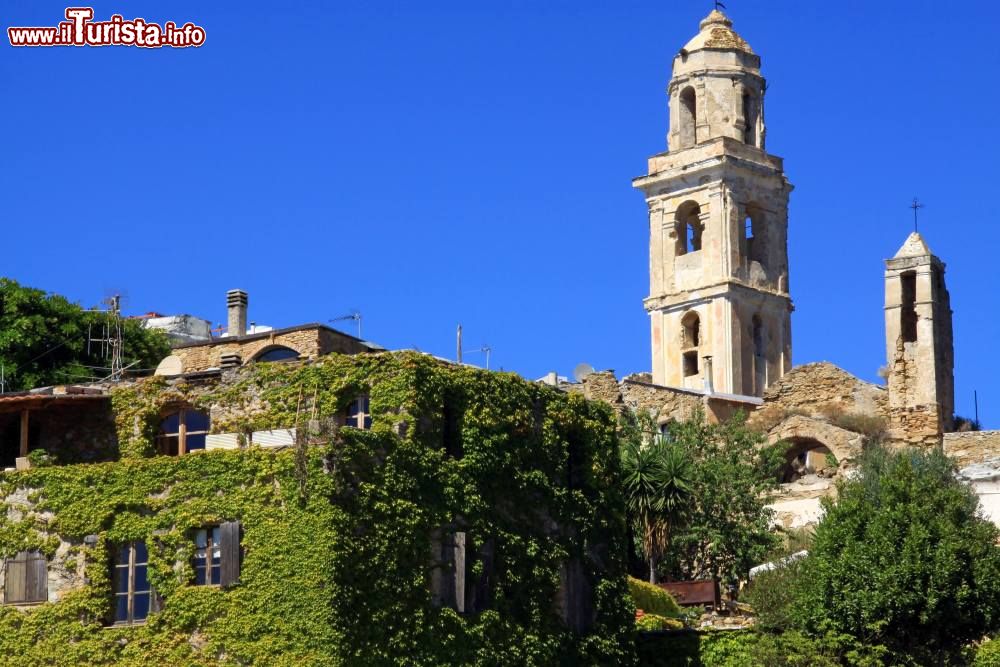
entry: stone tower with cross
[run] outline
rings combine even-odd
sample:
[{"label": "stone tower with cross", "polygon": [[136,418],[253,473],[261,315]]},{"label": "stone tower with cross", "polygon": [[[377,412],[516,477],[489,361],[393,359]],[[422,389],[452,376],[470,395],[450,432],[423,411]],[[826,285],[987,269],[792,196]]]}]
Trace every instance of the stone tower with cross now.
[{"label": "stone tower with cross", "polygon": [[942,433],[952,430],[954,400],[952,314],[949,294],[944,280],[945,266],[931,251],[921,235],[914,230],[893,258],[886,260],[885,281],[885,316],[888,371],[888,410],[890,434],[894,439],[915,444],[937,444]]},{"label": "stone tower with cross", "polygon": [[733,29],[729,17],[715,9],[700,23],[700,31],[674,56],[672,77],[668,87],[669,124],[668,151],[649,157],[647,175],[634,179],[633,185],[644,193],[648,205],[650,240],[650,292],[644,304],[651,317],[652,375],[654,384],[725,393],[757,396],[792,367],[790,316],[793,308],[789,292],[787,241],[787,206],[792,186],[784,175],[782,159],[765,152],[764,95],[767,88],[760,72],[760,58]]}]

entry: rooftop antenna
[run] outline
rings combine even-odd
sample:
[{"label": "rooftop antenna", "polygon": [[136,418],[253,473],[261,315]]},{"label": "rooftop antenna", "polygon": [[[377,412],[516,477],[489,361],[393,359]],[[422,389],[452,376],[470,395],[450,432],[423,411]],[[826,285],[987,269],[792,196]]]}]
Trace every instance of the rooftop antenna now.
[{"label": "rooftop antenna", "polygon": [[484,345],[477,349],[466,350],[463,352],[476,352],[485,354],[485,367],[488,371],[490,367],[490,356],[493,349],[488,345],[484,344]]},{"label": "rooftop antenna", "polygon": [[360,340],[362,337],[362,315],[359,310],[354,310],[352,313],[334,318],[329,320],[329,322],[336,322],[340,321],[353,320],[357,322],[357,336]]},{"label": "rooftop antenna", "polygon": [[462,326],[460,323],[457,327],[457,363],[462,365]]},{"label": "rooftop antenna", "polygon": [[910,206],[909,207],[913,210],[914,220],[914,232],[916,233],[918,230],[918,210],[925,207],[920,203],[916,197],[914,197]]},{"label": "rooftop antenna", "polygon": [[101,329],[101,337],[94,339],[92,323],[89,327],[88,332],[88,354],[97,354],[109,363],[106,369],[111,371],[106,379],[116,382],[121,380],[124,372],[123,359],[123,327],[121,315],[121,294],[113,294],[101,302],[107,308],[102,311],[95,311],[105,313],[106,317]]}]

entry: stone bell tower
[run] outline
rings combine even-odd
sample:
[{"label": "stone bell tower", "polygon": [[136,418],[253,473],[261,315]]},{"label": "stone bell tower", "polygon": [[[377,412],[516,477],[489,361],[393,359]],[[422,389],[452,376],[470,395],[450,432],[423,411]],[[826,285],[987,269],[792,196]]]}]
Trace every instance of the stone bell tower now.
[{"label": "stone bell tower", "polygon": [[894,440],[920,444],[937,444],[942,433],[952,429],[954,406],[952,315],[949,295],[944,281],[945,266],[931,251],[920,234],[913,231],[893,258],[886,260],[885,283],[885,309],[889,402],[889,428]]},{"label": "stone bell tower", "polygon": [[787,245],[787,205],[792,186],[784,175],[782,159],[765,152],[764,97],[766,86],[760,72],[760,58],[732,28],[732,21],[716,9],[701,22],[699,33],[674,56],[672,78],[668,86],[669,114],[668,151],[648,159],[648,175],[634,179],[633,186],[643,191],[648,205],[650,238],[650,294],[644,304],[651,317],[653,382],[662,385],[756,396],[791,367],[790,315],[793,308],[789,292]]}]

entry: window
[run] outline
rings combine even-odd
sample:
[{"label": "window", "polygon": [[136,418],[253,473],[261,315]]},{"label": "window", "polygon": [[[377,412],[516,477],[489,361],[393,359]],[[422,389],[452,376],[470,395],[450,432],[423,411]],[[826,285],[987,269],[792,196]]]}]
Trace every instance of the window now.
[{"label": "window", "polygon": [[195,576],[194,585],[217,585],[225,587],[239,582],[242,558],[241,537],[241,522],[233,521],[197,530],[195,534],[195,550],[193,565]]},{"label": "window", "polygon": [[115,558],[114,577],[115,605],[114,625],[130,625],[143,622],[147,617],[151,609],[153,594],[148,578],[148,553],[144,541],[126,543],[119,548]]},{"label": "window", "polygon": [[745,210],[743,226],[743,251],[748,264],[754,261],[759,262],[764,268],[766,253],[766,230],[764,213],[757,207],[753,205],[748,205]]},{"label": "window", "polygon": [[682,343],[685,348],[696,347],[700,346],[700,318],[696,312],[688,312],[682,319],[683,336]]},{"label": "window", "polygon": [[916,275],[914,271],[903,272],[900,277],[901,289],[900,332],[904,343],[917,341],[917,314],[915,309],[916,301]]},{"label": "window", "polygon": [[357,398],[348,405],[345,426],[366,430],[370,429],[372,425],[372,419],[370,411],[370,403],[368,395],[362,395]]},{"label": "window", "polygon": [[762,395],[766,384],[766,364],[763,333],[763,325],[760,315],[755,314],[752,319],[752,325],[751,330],[754,358],[753,362],[754,374],[754,385],[753,394],[757,396]]},{"label": "window", "polygon": [[294,361],[299,359],[299,353],[295,350],[285,346],[277,346],[269,349],[257,356],[254,360],[260,362]]},{"label": "window", "polygon": [[744,130],[744,143],[748,145],[756,145],[758,115],[758,107],[756,99],[753,95],[748,92],[742,96],[743,116],[745,125]]},{"label": "window", "polygon": [[44,555],[37,551],[24,551],[18,553],[15,557],[6,559],[4,566],[5,572],[4,603],[9,605],[41,603],[47,601],[48,597],[47,586],[47,563]]},{"label": "window", "polygon": [[675,226],[677,238],[676,254],[681,255],[691,252],[699,251],[702,246],[702,235],[703,227],[701,221],[701,213],[700,206],[693,202],[686,202],[677,209]]},{"label": "window", "polygon": [[194,557],[195,585],[219,585],[221,581],[221,541],[220,528],[217,526],[212,528],[201,529],[196,532],[195,541],[196,549]]},{"label": "window", "polygon": [[162,455],[175,456],[181,455],[194,451],[205,449],[206,438],[210,429],[210,419],[207,413],[188,408],[184,408],[165,417],[161,423],[160,432],[156,439],[158,453]]},{"label": "window", "polygon": [[691,351],[683,354],[683,373],[685,377],[697,375],[699,371],[698,362],[698,351]]},{"label": "window", "polygon": [[679,99],[678,117],[679,123],[679,141],[681,149],[693,147],[696,143],[697,106],[695,89],[688,87],[680,92]]}]

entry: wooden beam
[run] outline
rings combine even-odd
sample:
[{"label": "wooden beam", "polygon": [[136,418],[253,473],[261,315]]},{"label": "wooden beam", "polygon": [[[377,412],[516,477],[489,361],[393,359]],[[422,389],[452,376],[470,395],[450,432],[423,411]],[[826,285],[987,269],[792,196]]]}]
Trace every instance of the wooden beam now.
[{"label": "wooden beam", "polygon": [[28,454],[28,448],[29,444],[28,440],[29,418],[29,410],[25,409],[21,411],[20,422],[20,442],[19,457],[26,457]]}]

